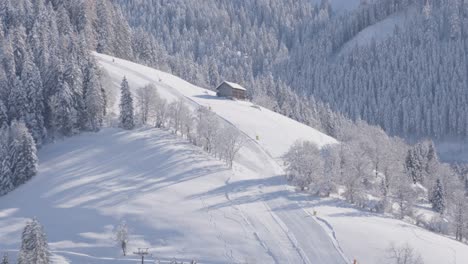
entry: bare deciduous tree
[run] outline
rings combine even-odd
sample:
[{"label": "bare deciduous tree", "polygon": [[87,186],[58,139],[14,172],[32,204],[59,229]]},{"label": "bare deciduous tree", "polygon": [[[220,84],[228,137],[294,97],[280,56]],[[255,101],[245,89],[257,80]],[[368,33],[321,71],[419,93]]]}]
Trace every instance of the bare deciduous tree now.
[{"label": "bare deciduous tree", "polygon": [[127,247],[129,240],[129,236],[128,227],[125,221],[121,221],[119,225],[114,229],[114,239],[116,242],[117,246],[121,248],[122,251],[124,256],[126,256],[127,252]]},{"label": "bare deciduous tree", "polygon": [[232,127],[228,127],[226,126],[220,131],[220,135],[218,144],[220,149],[220,155],[226,162],[230,169],[232,168],[234,159],[238,153],[245,143],[246,138],[236,128]]},{"label": "bare deciduous tree", "polygon": [[153,84],[149,84],[145,86],[138,89],[136,93],[136,97],[138,104],[138,113],[142,124],[147,124],[150,118],[155,116],[157,107],[160,100],[159,94],[158,94],[157,89]]},{"label": "bare deciduous tree", "polygon": [[393,244],[391,244],[388,250],[388,252],[389,264],[422,264],[424,263],[421,256],[408,244],[403,245],[401,246],[397,246]]}]

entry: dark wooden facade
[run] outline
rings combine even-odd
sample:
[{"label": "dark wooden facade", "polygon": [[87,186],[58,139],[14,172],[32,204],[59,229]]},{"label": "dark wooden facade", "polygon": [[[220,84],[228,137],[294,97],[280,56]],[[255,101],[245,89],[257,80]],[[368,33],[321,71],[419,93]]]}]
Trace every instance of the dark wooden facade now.
[{"label": "dark wooden facade", "polygon": [[225,81],[219,85],[216,90],[217,90],[217,96],[222,97],[233,98],[243,100],[246,98],[245,92],[246,94],[246,89],[241,86],[237,84]]}]

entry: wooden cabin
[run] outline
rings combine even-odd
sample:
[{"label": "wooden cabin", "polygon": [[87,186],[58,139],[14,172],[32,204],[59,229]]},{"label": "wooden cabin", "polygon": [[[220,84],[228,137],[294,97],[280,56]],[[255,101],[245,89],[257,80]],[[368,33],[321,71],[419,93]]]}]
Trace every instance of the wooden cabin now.
[{"label": "wooden cabin", "polygon": [[218,98],[219,97],[223,97],[232,98],[243,100],[246,98],[246,89],[241,86],[238,84],[230,82],[224,81],[216,88]]}]

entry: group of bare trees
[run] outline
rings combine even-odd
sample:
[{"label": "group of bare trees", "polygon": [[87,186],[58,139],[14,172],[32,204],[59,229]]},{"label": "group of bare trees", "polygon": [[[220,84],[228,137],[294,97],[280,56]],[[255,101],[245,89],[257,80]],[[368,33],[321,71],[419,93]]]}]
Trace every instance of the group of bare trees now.
[{"label": "group of bare trees", "polygon": [[193,144],[200,147],[205,151],[213,156],[222,160],[231,168],[233,165],[233,161],[245,142],[246,137],[240,133],[238,129],[221,121],[215,113],[210,109],[206,107],[200,106],[196,109],[191,107],[181,99],[169,102],[161,97],[153,84],[149,84],[137,90],[136,95],[137,104],[136,115],[138,119],[137,123],[144,125],[150,125],[159,128],[165,128],[170,130],[175,134],[180,136],[186,139]]},{"label": "group of bare trees", "polygon": [[[347,128],[346,136],[342,136],[343,140],[338,144],[326,146],[320,149],[311,142],[296,142],[284,157],[286,164],[287,176],[291,183],[315,195],[327,196],[333,192],[340,193],[349,202],[363,209],[378,212],[392,213],[398,218],[408,220],[433,231],[456,236],[456,240],[463,241],[468,237],[468,214],[467,197],[468,191],[465,186],[467,176],[463,175],[464,169],[454,170],[447,164],[440,162],[437,156],[434,144],[430,141],[421,142],[412,146],[408,145],[398,138],[386,135],[381,129],[367,125],[362,122]],[[422,212],[414,206],[416,204],[430,204],[433,209],[433,217],[429,220],[424,217]]]}]

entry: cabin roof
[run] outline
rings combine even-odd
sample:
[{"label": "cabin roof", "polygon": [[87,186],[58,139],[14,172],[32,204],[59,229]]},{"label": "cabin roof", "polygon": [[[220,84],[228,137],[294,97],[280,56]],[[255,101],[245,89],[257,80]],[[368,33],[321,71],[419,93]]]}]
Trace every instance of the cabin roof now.
[{"label": "cabin roof", "polygon": [[240,85],[232,82],[224,81],[222,81],[224,82],[220,84],[217,88],[218,90],[220,86],[224,83],[225,83],[230,86],[230,87],[234,89],[246,91],[246,89]]}]

